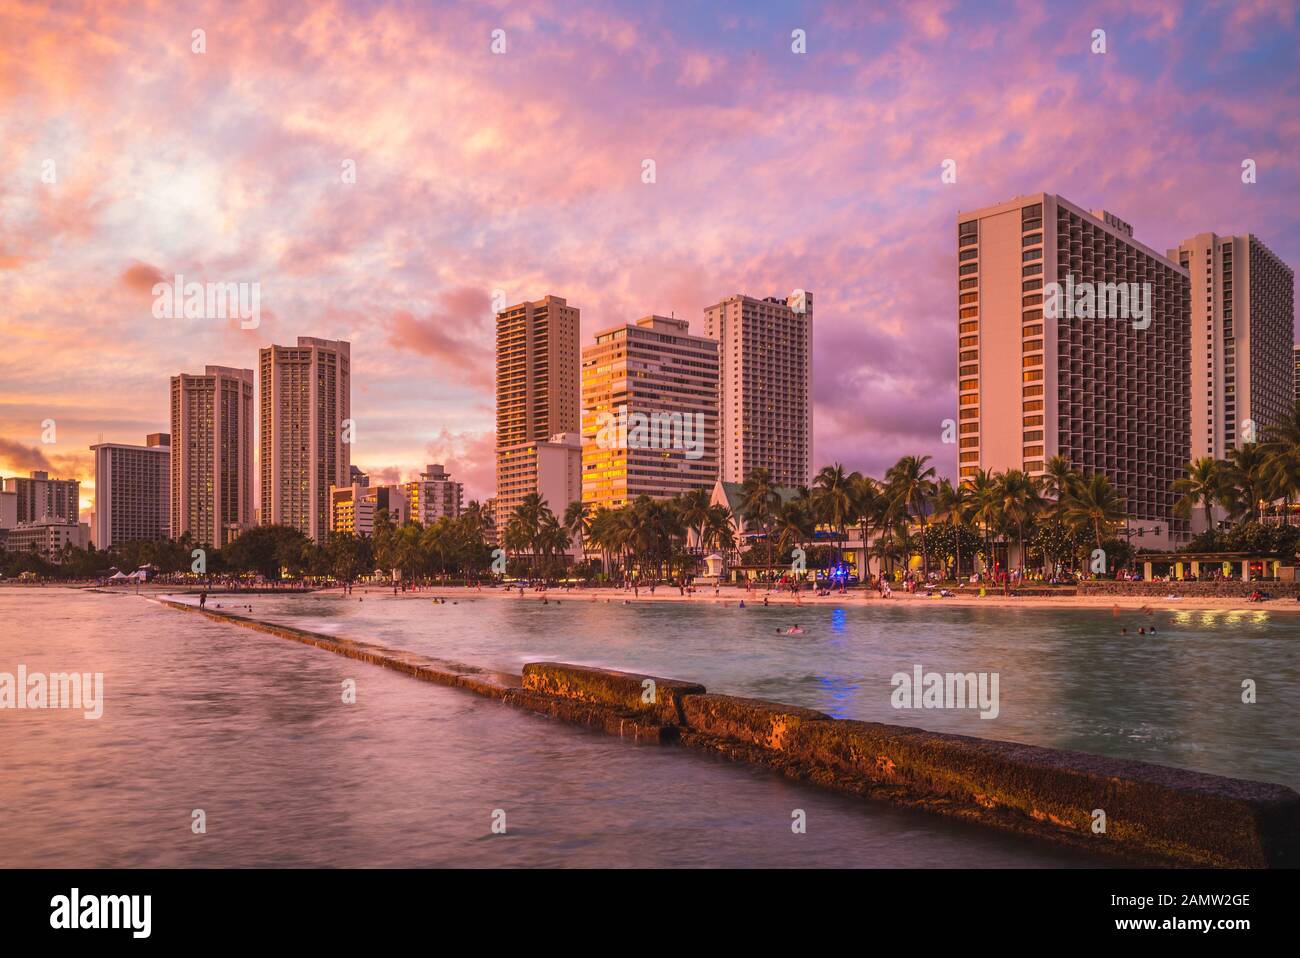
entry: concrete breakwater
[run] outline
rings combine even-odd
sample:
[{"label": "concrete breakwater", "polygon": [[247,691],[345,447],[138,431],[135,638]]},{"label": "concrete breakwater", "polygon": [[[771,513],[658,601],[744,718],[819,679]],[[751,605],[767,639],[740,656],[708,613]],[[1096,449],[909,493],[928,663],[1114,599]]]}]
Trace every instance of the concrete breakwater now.
[{"label": "concrete breakwater", "polygon": [[1283,867],[1300,865],[1300,796],[1290,788],[1087,754],[876,723],[836,719],[812,709],[709,693],[702,685],[680,680],[550,662],[530,663],[516,676],[394,649],[157,598],[166,606],[310,645],[436,683],[463,688],[520,707],[643,742],[674,743],[773,768],[790,778],[1089,850],[1114,854],[1134,863],[1221,867]]}]

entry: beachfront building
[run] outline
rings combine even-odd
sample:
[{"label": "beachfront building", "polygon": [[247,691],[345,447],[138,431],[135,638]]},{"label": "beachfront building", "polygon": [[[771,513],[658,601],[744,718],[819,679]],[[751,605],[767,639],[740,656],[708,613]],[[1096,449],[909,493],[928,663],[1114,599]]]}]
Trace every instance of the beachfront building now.
[{"label": "beachfront building", "polygon": [[90,525],[93,544],[100,550],[108,549],[116,543],[167,538],[170,534],[170,435],[165,433],[148,434],[144,446],[115,443],[99,443],[89,447],[95,455],[95,475],[94,508]]},{"label": "beachfront building", "polygon": [[49,521],[76,524],[79,518],[79,479],[51,479],[47,471],[32,471],[28,477],[8,477],[3,480],[3,491],[13,494],[14,526]]},{"label": "beachfront building", "polygon": [[1059,196],[1039,192],[957,216],[959,477],[967,481],[977,472],[1016,469],[1041,477],[1048,459],[1059,454],[1083,472],[1106,474],[1126,503],[1135,547],[1164,548],[1187,537],[1188,523],[1174,516],[1174,481],[1183,475],[1191,452],[1189,275],[1182,265],[1135,240],[1132,227],[1106,210],[1087,211]]},{"label": "beachfront building", "polygon": [[180,374],[170,379],[169,526],[172,539],[189,534],[196,543],[221,549],[253,524],[253,370],[207,365],[203,374]]},{"label": "beachfront building", "polygon": [[411,519],[427,526],[441,518],[457,518],[461,513],[463,506],[463,484],[452,479],[442,464],[430,464],[418,478],[404,485],[405,497],[409,504]]},{"label": "beachfront building", "polygon": [[[570,434],[577,436],[580,430],[579,349],[580,311],[560,297],[548,295],[537,301],[519,303],[501,310],[496,317],[496,451],[497,531],[499,536],[514,507],[529,493],[540,493],[538,461],[567,460],[567,454],[555,451],[553,437]],[[576,483],[571,499],[548,501],[552,509],[562,514],[568,503],[580,497],[580,483]],[[550,492],[554,494],[563,483],[557,478]],[[561,466],[556,475],[565,476],[567,466]]]},{"label": "beachfront building", "polygon": [[498,451],[497,494],[494,505],[495,517],[499,540],[504,537],[504,531],[514,511],[530,493],[535,493],[561,520],[569,504],[581,499],[582,440],[578,432],[567,432],[555,435],[545,440],[520,444]]},{"label": "beachfront building", "polygon": [[1294,272],[1253,234],[1223,237],[1209,231],[1189,238],[1167,254],[1191,275],[1191,458],[1225,458],[1229,450],[1259,439],[1262,428],[1291,417],[1296,396],[1294,337]]},{"label": "beachfront building", "polygon": [[372,536],[381,511],[386,512],[390,524],[396,527],[404,526],[413,516],[404,486],[396,485],[362,486],[331,487],[329,491],[331,514],[330,531],[358,536]]},{"label": "beachfront building", "polygon": [[315,541],[323,541],[331,523],[330,487],[349,485],[352,424],[350,418],[350,343],[300,336],[295,346],[272,345],[259,350],[260,523],[292,525]]},{"label": "beachfront building", "polygon": [[649,315],[633,323],[612,327],[596,334],[595,343],[582,349],[582,499],[594,510],[602,507],[619,508],[641,495],[665,499],[694,488],[710,488],[717,479],[718,349],[716,340],[690,335],[688,321]]},{"label": "beachfront building", "polygon": [[813,293],[798,289],[788,297],[756,299],[739,293],[705,309],[705,337],[718,342],[719,376],[718,454],[720,480],[741,483],[757,468],[768,468],[776,485],[803,486],[811,482],[812,432],[811,386]]},{"label": "beachfront building", "polygon": [[57,519],[46,518],[31,522],[19,524],[12,528],[0,529],[0,547],[11,553],[31,553],[57,565],[61,560],[63,552],[68,547],[86,549],[90,544],[90,526],[86,523],[68,522]]}]

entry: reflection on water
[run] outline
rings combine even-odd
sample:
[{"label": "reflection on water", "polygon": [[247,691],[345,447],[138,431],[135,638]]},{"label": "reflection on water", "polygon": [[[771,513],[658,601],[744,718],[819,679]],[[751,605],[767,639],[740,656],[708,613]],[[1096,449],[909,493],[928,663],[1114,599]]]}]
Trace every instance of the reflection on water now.
[{"label": "reflection on water", "polygon": [[[266,635],[165,610],[143,598],[62,590],[0,588],[0,670],[104,672],[105,717],[91,722],[72,712],[0,711],[0,866],[920,866],[1089,865],[1089,857],[788,782],[774,774],[681,749],[638,746]],[[806,704],[844,714],[1134,755],[1218,771],[1235,755],[1235,773],[1293,783],[1297,677],[1283,650],[1294,629],[1280,617],[1227,626],[1168,622],[1157,646],[1120,646],[1109,618],[933,609],[798,609],[804,636],[774,635],[793,615],[789,609],[689,608],[488,600],[441,606],[416,598],[255,597],[245,600],[259,617],[276,617],[464,661],[515,669],[527,659],[566,659],[701,679],[715,689]],[[896,713],[888,706],[889,674],[916,661],[928,667],[1002,670],[1002,711],[995,723],[950,713]],[[1207,690],[1236,689],[1246,673],[1260,678],[1261,704],[1245,715],[1203,700]],[[490,834],[492,811],[506,810],[508,835]],[[791,812],[807,811],[808,834],[791,833]],[[356,679],[357,704],[342,705],[341,682]],[[193,810],[206,813],[207,834],[191,834]]]},{"label": "reflection on water", "polygon": [[[872,602],[858,598],[828,607],[768,607],[713,604],[632,603],[570,600],[503,599],[468,593],[454,605],[375,593],[346,600],[330,596],[258,597],[254,615],[314,628],[325,623],[342,634],[515,672],[527,661],[554,659],[702,681],[711,691],[753,696],[821,709],[833,715],[1105,754],[1300,787],[1300,615],[1281,611],[1126,613],[1114,615],[1108,610],[984,609],[915,602]],[[896,710],[890,705],[891,677],[920,663],[926,671],[999,672],[1000,712],[994,720],[980,719],[977,711]],[[1259,687],[1257,704],[1242,704],[1242,682],[1250,678]],[[799,636],[776,634],[795,622],[806,630]],[[1156,636],[1135,634],[1154,625]]]}]

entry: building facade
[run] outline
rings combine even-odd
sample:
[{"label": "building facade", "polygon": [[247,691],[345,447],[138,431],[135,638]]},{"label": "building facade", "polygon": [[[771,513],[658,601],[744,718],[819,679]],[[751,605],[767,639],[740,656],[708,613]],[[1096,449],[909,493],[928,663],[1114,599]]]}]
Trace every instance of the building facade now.
[{"label": "building facade", "polygon": [[10,477],[3,480],[4,491],[14,494],[13,507],[15,514],[15,526],[47,521],[76,524],[79,519],[79,479],[50,479],[47,471],[32,471],[28,477]]},{"label": "building facade", "polygon": [[[538,446],[548,444],[553,436],[580,431],[579,348],[580,310],[559,297],[548,295],[539,301],[518,303],[499,312],[496,317],[496,453],[497,529],[499,535],[513,508],[527,494],[538,491],[534,466],[539,456]],[[562,512],[567,505],[566,501],[551,508]]]},{"label": "building facade", "polygon": [[97,549],[108,549],[115,543],[166,538],[170,535],[170,435],[162,433],[148,434],[145,446],[101,442],[89,448],[95,453],[95,475],[94,510],[91,525],[92,540]]},{"label": "building facade", "polygon": [[498,494],[493,504],[499,540],[514,511],[529,494],[535,493],[561,520],[569,504],[582,498],[582,441],[579,432],[557,434],[545,440],[519,444],[498,453]]},{"label": "building facade", "polygon": [[330,531],[358,536],[373,536],[375,523],[382,510],[386,511],[389,523],[396,527],[402,527],[412,517],[404,486],[394,485],[368,486],[353,485],[341,487],[332,487],[330,491],[331,521]]},{"label": "building facade", "polygon": [[1226,458],[1228,451],[1246,442],[1257,441],[1264,427],[1290,417],[1294,403],[1294,273],[1253,234],[1225,237],[1209,232],[1190,237],[1168,254],[1189,272],[1191,281],[1191,409],[1192,457]]},{"label": "building facade", "polygon": [[1056,195],[1040,193],[958,215],[958,426],[960,478],[967,481],[977,472],[1016,469],[1041,477],[1047,460],[1059,454],[1084,473],[1102,473],[1112,481],[1136,525],[1134,545],[1159,547],[1187,534],[1187,523],[1174,517],[1174,480],[1182,476],[1191,451],[1189,351],[1190,347],[1189,276],[1180,265],[1133,239],[1131,226],[1106,211],[1088,211]]},{"label": "building facade", "polygon": [[331,525],[331,486],[350,486],[350,449],[352,426],[350,415],[350,343],[300,336],[295,347],[273,345],[259,350],[260,523],[292,525],[317,542],[323,541]]},{"label": "building facade", "polygon": [[712,488],[718,476],[718,344],[712,339],[690,335],[688,321],[649,315],[633,324],[614,327],[597,334],[595,343],[582,349],[582,499],[594,508],[619,508],[642,494],[665,499],[694,488]]},{"label": "building facade", "polygon": [[197,543],[221,549],[253,524],[253,370],[208,365],[203,374],[182,374],[171,377],[171,441],[169,461],[170,481],[170,534],[174,539],[188,533]]},{"label": "building facade", "polygon": [[776,485],[806,486],[811,480],[812,444],[812,401],[811,397],[813,294],[800,289],[787,298],[771,297],[759,300],[739,293],[705,309],[705,336],[719,343],[719,478],[725,482],[743,482],[755,468],[768,468]]},{"label": "building facade", "polygon": [[30,523],[25,523],[10,529],[0,530],[0,546],[11,553],[34,553],[42,558],[55,564],[61,562],[63,550],[68,547],[86,549],[90,544],[90,531],[88,523],[68,522],[50,519],[43,519]]},{"label": "building facade", "polygon": [[410,507],[411,519],[427,526],[442,518],[458,518],[463,510],[463,484],[452,479],[441,464],[430,464],[418,478],[405,484],[405,495]]}]

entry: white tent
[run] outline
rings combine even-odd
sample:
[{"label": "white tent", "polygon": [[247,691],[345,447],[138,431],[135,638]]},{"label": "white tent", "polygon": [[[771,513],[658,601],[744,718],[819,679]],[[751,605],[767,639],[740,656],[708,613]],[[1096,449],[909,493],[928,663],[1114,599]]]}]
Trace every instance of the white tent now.
[{"label": "white tent", "polygon": [[113,575],[109,577],[109,581],[124,581],[129,579],[130,577],[119,570]]}]

